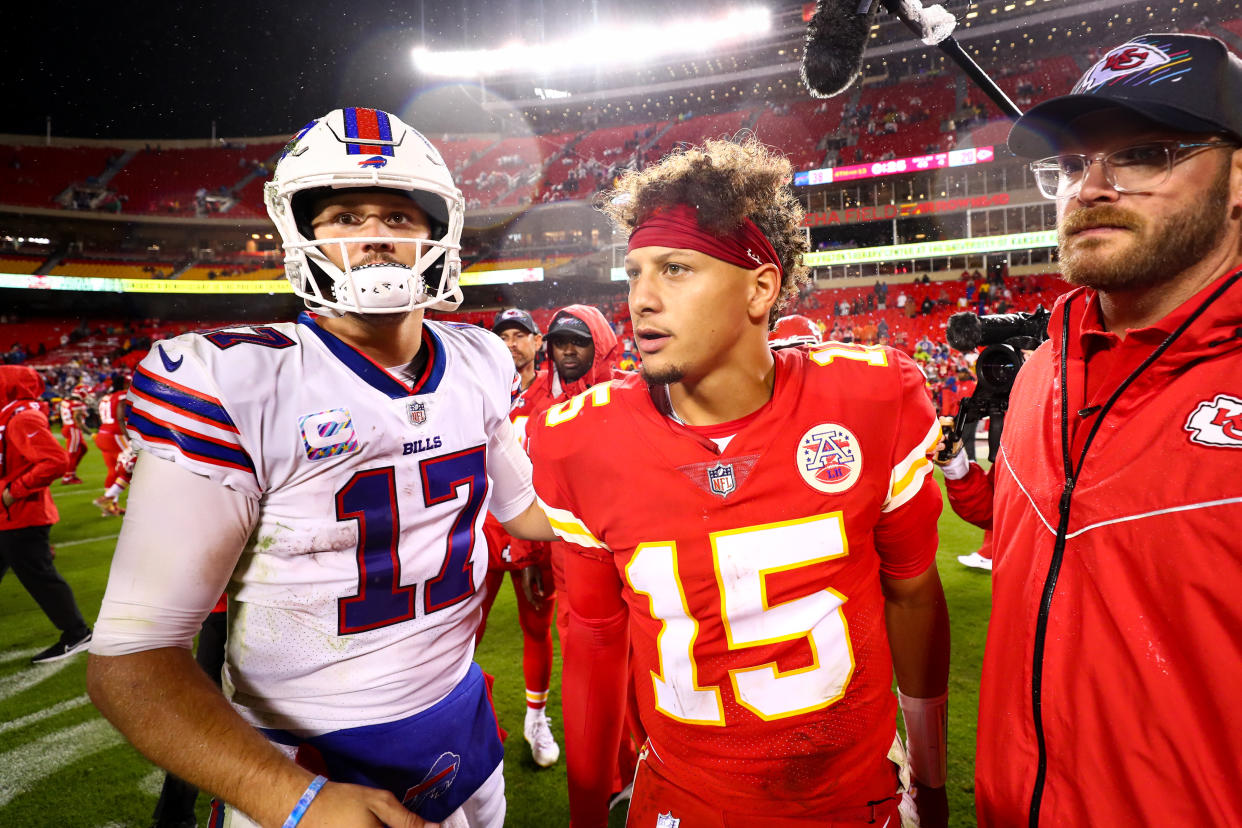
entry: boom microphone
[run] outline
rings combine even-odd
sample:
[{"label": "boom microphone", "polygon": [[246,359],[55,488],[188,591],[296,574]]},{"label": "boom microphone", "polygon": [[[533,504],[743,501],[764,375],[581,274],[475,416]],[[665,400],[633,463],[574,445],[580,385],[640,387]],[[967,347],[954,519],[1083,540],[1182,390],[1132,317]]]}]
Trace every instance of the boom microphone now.
[{"label": "boom microphone", "polygon": [[813,96],[830,97],[845,91],[861,73],[865,46],[880,3],[867,0],[817,0],[815,11],[808,24],[804,53],[801,69],[802,80]]},{"label": "boom microphone", "polygon": [[946,330],[946,339],[949,345],[959,352],[967,353],[974,350],[983,340],[983,326],[979,316],[969,312],[960,312],[954,314],[949,318]]},{"label": "boom microphone", "polygon": [[[1032,313],[1020,312],[979,316],[969,312],[959,312],[950,317],[946,330],[946,339],[950,346],[963,353],[971,351],[981,345],[985,346],[1009,343],[1016,339],[1033,340],[1032,349],[1048,338],[1047,329],[1050,311],[1040,305]],[[1019,342],[1017,347],[1028,347]]]},{"label": "boom microphone", "polygon": [[940,5],[923,6],[921,0],[817,0],[814,14],[809,22],[801,71],[803,82],[814,97],[828,97],[844,92],[861,73],[865,47],[879,6],[883,4],[890,13],[899,19],[927,45],[936,45],[952,60],[1010,117],[1020,117],[1021,111],[995,83],[966,53],[952,36],[957,20]]}]

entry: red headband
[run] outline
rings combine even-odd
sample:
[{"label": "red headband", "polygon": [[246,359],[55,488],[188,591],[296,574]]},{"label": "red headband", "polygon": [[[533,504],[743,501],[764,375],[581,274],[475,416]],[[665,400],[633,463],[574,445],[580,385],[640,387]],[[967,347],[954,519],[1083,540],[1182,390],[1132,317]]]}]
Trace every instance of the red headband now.
[{"label": "red headband", "polygon": [[750,271],[764,264],[773,264],[784,275],[779,258],[771,242],[749,217],[744,218],[743,223],[729,235],[717,236],[698,223],[696,208],[683,204],[677,204],[655,213],[635,228],[629,238],[628,250],[651,246],[694,250]]}]

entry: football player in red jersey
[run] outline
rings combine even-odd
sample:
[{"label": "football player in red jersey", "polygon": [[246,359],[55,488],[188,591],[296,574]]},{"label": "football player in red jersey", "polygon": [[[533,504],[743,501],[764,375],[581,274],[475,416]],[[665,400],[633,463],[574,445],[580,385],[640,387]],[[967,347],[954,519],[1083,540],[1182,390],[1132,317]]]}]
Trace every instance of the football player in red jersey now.
[{"label": "football player in red jersey", "polygon": [[811,345],[818,344],[822,339],[822,333],[818,325],[811,319],[802,315],[795,314],[781,317],[776,320],[768,334],[768,339],[771,347],[775,350],[800,345]]},{"label": "football player in red jersey", "polygon": [[60,401],[59,407],[62,434],[69,457],[69,466],[62,476],[62,483],[66,485],[81,484],[82,480],[76,473],[77,468],[88,449],[84,439],[86,408],[86,399],[90,392],[85,384],[74,385],[70,393]]},{"label": "football player in red jersey", "polygon": [[648,740],[637,771],[628,824],[693,826],[896,825],[907,765],[895,725],[894,668],[906,718],[916,806],[925,826],[946,825],[944,732],[949,645],[948,617],[934,559],[941,500],[927,456],[941,434],[916,365],[895,350],[833,344],[771,351],[766,340],[769,325],[805,278],[800,207],[789,188],[789,162],[751,141],[715,141],[678,151],[650,168],[625,174],[602,204],[616,225],[628,233],[629,305],[642,358],[642,374],[594,387],[532,420],[529,439],[539,497],[559,534],[582,548],[565,560],[570,629],[563,677],[572,826],[605,826],[608,766],[602,746],[614,744],[621,727],[627,652],[632,648],[638,705]]},{"label": "football player in red jersey", "polygon": [[112,379],[112,390],[98,401],[100,428],[92,438],[103,455],[107,474],[104,494],[92,501],[105,516],[119,516],[125,513],[119,502],[119,496],[128,483],[128,476],[122,477],[122,467],[118,460],[129,444],[124,425],[124,413],[127,382],[122,375],[114,375]]}]

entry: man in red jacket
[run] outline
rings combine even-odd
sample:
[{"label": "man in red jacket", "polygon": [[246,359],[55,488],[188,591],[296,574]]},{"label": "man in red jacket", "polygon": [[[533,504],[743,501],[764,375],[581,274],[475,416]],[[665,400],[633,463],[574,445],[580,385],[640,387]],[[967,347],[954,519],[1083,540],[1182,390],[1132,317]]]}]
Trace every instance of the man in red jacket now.
[{"label": "man in red jacket", "polygon": [[27,366],[0,366],[0,503],[0,562],[4,567],[0,575],[10,567],[22,584],[61,633],[60,641],[31,658],[35,664],[63,659],[85,649],[90,643],[92,633],[77,606],[72,590],[54,566],[49,545],[50,528],[59,518],[48,487],[69,467],[69,456],[55,439],[39,402],[44,386],[43,380],[34,369]]},{"label": "man in red jacket", "polygon": [[979,826],[1141,825],[1146,826],[1241,825],[1242,805],[1237,796],[1238,688],[1242,683],[1242,545],[1242,268],[1242,62],[1213,37],[1150,33],[1108,51],[1068,95],[1043,102],[1017,121],[1008,141],[1012,151],[1029,159],[1040,192],[1056,202],[1062,276],[1077,288],[1059,298],[1048,325],[1051,340],[1039,348],[1017,376],[995,472],[993,600],[980,693],[976,786]]}]

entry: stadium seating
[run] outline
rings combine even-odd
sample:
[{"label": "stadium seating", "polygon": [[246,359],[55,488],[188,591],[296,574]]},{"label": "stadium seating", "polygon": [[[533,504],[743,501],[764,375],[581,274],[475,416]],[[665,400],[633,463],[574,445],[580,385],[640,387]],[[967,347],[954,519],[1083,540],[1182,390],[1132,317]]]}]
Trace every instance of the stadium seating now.
[{"label": "stadium seating", "polygon": [[208,195],[225,195],[258,165],[268,160],[283,145],[267,144],[233,149],[215,148],[177,149],[145,149],[137,153],[116,175],[109,183],[109,187],[128,199],[127,210],[135,212],[177,215],[195,215],[195,194],[204,189]]},{"label": "stadium seating", "polygon": [[0,200],[7,204],[50,208],[60,206],[53,200],[71,185],[85,182],[104,173],[110,159],[121,154],[121,149],[87,147],[5,146],[0,147]]},{"label": "stadium seating", "polygon": [[45,258],[10,254],[0,254],[0,272],[14,274],[34,274],[43,262]]},{"label": "stadium seating", "polygon": [[177,280],[206,280],[210,279],[250,281],[281,280],[285,278],[285,272],[283,268],[270,268],[250,269],[234,265],[210,264],[212,265],[196,265],[188,268],[177,276]]},{"label": "stadium seating", "polygon": [[798,101],[782,109],[780,114],[771,107],[765,107],[754,126],[756,137],[765,144],[779,148],[788,156],[795,170],[815,169],[824,166],[825,150],[818,147],[825,136],[834,134],[838,130],[844,101],[838,97],[827,101],[815,100]]},{"label": "stadium seating", "polygon": [[127,262],[108,259],[95,259],[75,258],[66,260],[51,270],[50,275],[126,279],[141,279],[164,278],[171,276],[175,269],[175,263],[164,261],[140,262]]}]

